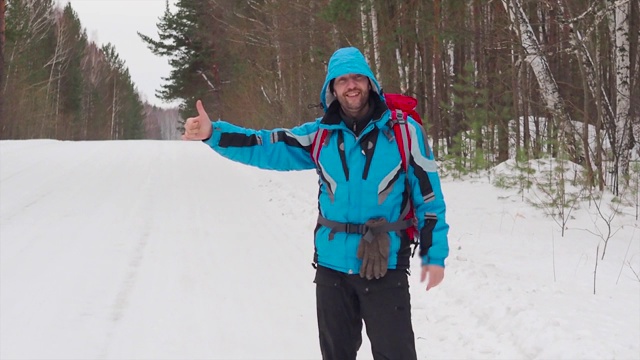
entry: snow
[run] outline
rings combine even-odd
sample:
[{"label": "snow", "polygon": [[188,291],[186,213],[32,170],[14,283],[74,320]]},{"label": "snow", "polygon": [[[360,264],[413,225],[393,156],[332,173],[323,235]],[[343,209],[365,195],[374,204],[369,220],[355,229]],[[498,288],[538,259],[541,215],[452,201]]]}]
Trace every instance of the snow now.
[{"label": "snow", "polygon": [[[0,141],[0,359],[320,359],[317,341],[312,234],[316,216],[317,175],[312,171],[283,173],[254,169],[224,159],[199,142],[150,141],[65,142],[50,140]],[[602,252],[603,240],[594,234],[604,226],[586,200],[572,214],[563,238],[557,223],[526,202],[516,189],[499,189],[491,184],[488,176],[458,180],[442,179],[447,204],[451,251],[443,284],[427,292],[419,281],[419,259],[413,259],[410,281],[418,358],[424,359],[640,359],[640,230],[633,206],[623,206],[613,220],[614,237],[609,241],[605,258],[597,262],[595,295],[594,278],[596,251]],[[358,359],[371,359],[370,346],[365,337]]]}]

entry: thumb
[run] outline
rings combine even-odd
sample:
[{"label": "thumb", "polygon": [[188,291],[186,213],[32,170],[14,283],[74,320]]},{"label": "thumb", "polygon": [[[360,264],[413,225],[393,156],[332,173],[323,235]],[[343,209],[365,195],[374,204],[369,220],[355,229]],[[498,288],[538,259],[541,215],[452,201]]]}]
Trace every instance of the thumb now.
[{"label": "thumb", "polygon": [[425,265],[423,265],[421,271],[421,276],[420,281],[423,282],[426,280],[427,275],[428,271],[428,267]]},{"label": "thumb", "polygon": [[196,108],[198,112],[199,116],[203,116],[208,119],[208,115],[205,110],[201,100],[197,100],[196,104]]}]

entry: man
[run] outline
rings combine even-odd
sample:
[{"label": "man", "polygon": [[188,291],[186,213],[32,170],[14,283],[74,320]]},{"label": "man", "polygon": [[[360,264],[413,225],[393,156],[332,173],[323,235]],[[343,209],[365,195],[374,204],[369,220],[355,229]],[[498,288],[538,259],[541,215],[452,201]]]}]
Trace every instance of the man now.
[{"label": "man", "polygon": [[[411,255],[410,240],[406,230],[409,226],[404,220],[408,204],[413,203],[419,232],[422,267],[421,282],[428,278],[427,290],[439,284],[444,276],[444,261],[448,254],[447,225],[445,219],[445,205],[433,156],[428,146],[425,132],[421,125],[409,118],[411,143],[407,172],[403,166],[400,152],[389,123],[390,114],[380,87],[361,52],[354,48],[343,48],[335,52],[329,62],[327,75],[320,96],[325,113],[323,117],[292,129],[256,130],[242,128],[223,121],[211,122],[200,101],[196,103],[199,116],[186,119],[184,140],[202,140],[218,153],[232,160],[266,169],[283,170],[317,169],[320,178],[319,217],[315,231],[316,299],[321,352],[324,359],[355,359],[362,340],[361,334],[364,320],[375,359],[416,359],[415,344],[411,321],[409,288],[407,274]],[[319,129],[327,129],[326,137],[319,146],[314,142]],[[310,154],[318,148],[317,161]]]}]

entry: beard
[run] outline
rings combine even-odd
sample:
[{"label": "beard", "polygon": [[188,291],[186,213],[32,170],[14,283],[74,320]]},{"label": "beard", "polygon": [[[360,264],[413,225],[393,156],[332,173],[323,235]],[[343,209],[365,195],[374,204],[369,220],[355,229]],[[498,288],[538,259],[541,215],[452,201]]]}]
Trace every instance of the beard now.
[{"label": "beard", "polygon": [[[357,90],[351,90],[347,91],[342,94],[337,94],[337,98],[345,114],[354,118],[357,118],[367,113],[369,101],[369,89],[359,89]],[[352,96],[348,96],[348,94]]]}]

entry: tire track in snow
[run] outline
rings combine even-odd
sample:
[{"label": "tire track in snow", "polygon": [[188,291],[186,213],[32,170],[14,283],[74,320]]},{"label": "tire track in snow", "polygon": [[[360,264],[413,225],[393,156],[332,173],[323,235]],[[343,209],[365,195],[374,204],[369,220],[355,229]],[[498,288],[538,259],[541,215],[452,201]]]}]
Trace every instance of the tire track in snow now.
[{"label": "tire track in snow", "polygon": [[149,240],[149,222],[147,221],[145,225],[146,230],[143,234],[136,246],[131,259],[128,265],[128,271],[123,281],[112,308],[111,320],[117,323],[122,318],[124,313],[127,309],[130,295],[135,285],[138,273],[142,262],[144,258],[145,251]]},{"label": "tire track in snow", "polygon": [[[135,288],[139,276],[138,275],[143,262],[150,238],[153,218],[149,216],[143,216],[144,221],[143,230],[130,256],[126,272],[111,307],[109,319],[111,322],[111,328],[107,332],[104,346],[99,355],[99,359],[108,359],[114,336],[117,331],[118,326],[128,309],[131,295]],[[144,214],[151,213],[147,210],[155,208],[154,195],[151,189],[151,182],[154,177],[152,171],[155,168],[150,165],[156,162],[148,159],[140,159],[136,160],[135,157],[128,160],[132,168],[131,171],[141,171],[138,164],[145,164],[143,172],[147,174],[145,184],[139,184],[144,191],[139,193],[138,197],[134,200],[129,208],[131,215]],[[122,163],[117,168],[123,168]]]}]

